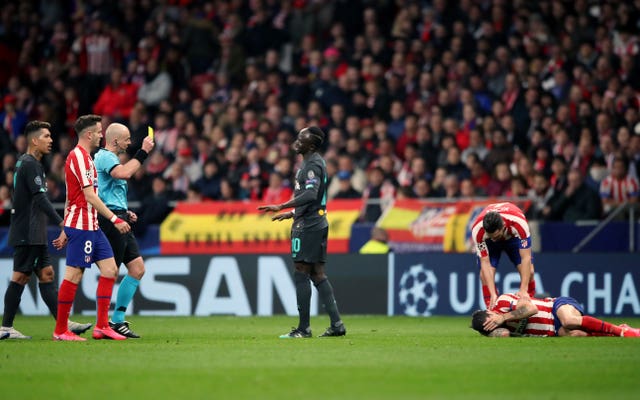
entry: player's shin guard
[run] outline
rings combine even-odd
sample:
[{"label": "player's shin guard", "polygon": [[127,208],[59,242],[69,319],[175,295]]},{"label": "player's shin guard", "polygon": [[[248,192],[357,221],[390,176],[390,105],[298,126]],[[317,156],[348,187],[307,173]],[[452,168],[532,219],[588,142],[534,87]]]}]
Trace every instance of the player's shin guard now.
[{"label": "player's shin guard", "polygon": [[97,300],[97,316],[96,327],[101,328],[108,328],[108,315],[112,292],[115,279],[111,278],[107,278],[103,276],[100,276],[98,283],[96,294]]},{"label": "player's shin guard", "polygon": [[623,328],[593,317],[587,316],[583,316],[582,321],[580,326],[582,330],[589,332],[596,332],[606,334],[610,334],[616,336],[620,336],[623,330]]},{"label": "player's shin guard", "polygon": [[50,311],[51,315],[55,318],[57,317],[58,295],[56,285],[54,282],[48,282],[44,283],[38,283],[40,295]]},{"label": "player's shin guard", "polygon": [[115,310],[112,316],[112,321],[116,323],[120,323],[124,322],[125,314],[127,308],[131,302],[136,291],[139,285],[139,280],[134,278],[129,275],[126,275],[120,284],[117,293]]},{"label": "player's shin guard", "polygon": [[4,312],[2,322],[2,326],[7,327],[12,327],[21,299],[21,296],[24,290],[24,286],[14,281],[10,281],[4,296]]},{"label": "player's shin guard", "polygon": [[325,279],[316,285],[321,301],[327,313],[329,314],[332,326],[337,326],[341,320],[336,301],[334,297],[333,289],[328,279]]},{"label": "player's shin guard", "polygon": [[65,333],[68,329],[68,319],[76,293],[78,285],[65,279],[61,284],[58,295],[58,303],[56,321],[56,326],[54,334],[60,335]]},{"label": "player's shin guard", "polygon": [[307,329],[310,325],[310,311],[311,289],[309,275],[299,271],[294,271],[294,279],[296,291],[297,305],[299,313],[299,322],[298,329]]},{"label": "player's shin guard", "polygon": [[535,279],[532,278],[529,282],[527,291],[529,296],[533,298],[535,296],[536,292],[536,286]]}]

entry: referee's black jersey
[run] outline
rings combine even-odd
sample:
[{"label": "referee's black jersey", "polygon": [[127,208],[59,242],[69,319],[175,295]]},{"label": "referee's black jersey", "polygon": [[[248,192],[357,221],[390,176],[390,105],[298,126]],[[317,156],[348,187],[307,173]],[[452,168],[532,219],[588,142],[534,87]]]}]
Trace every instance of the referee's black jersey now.
[{"label": "referee's black jersey", "polygon": [[47,227],[48,217],[33,201],[35,195],[41,192],[46,194],[46,178],[41,163],[29,154],[23,154],[16,164],[17,168],[14,174],[14,184],[13,207],[11,211],[11,222],[9,234],[9,245],[13,246],[24,245],[43,245],[47,244]]},{"label": "referee's black jersey", "polygon": [[296,174],[295,180],[294,197],[297,197],[305,191],[311,191],[314,195],[313,200],[295,208],[294,219],[292,229],[301,230],[318,230],[328,226],[328,222],[326,216],[326,191],[327,181],[326,166],[324,161],[318,153],[313,153],[308,160],[304,160],[300,168]]}]

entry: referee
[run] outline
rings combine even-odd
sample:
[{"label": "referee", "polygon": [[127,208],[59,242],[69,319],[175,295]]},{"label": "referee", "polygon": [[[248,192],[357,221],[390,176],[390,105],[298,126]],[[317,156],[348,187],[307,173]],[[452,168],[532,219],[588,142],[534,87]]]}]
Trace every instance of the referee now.
[{"label": "referee", "polygon": [[[49,256],[47,238],[47,224],[49,220],[62,227],[62,219],[54,209],[47,196],[46,178],[41,161],[43,156],[51,152],[53,140],[51,135],[49,122],[31,121],[26,125],[24,133],[27,141],[27,152],[19,158],[14,176],[13,207],[11,211],[11,222],[9,232],[9,243],[14,249],[14,263],[12,277],[4,296],[4,311],[0,333],[0,338],[8,335],[8,339],[32,339],[14,328],[13,324],[25,286],[28,282],[32,273],[37,275],[40,294],[53,317],[57,316],[58,295],[51,261]],[[70,330],[77,334],[83,333],[91,327],[92,323],[82,324],[69,320],[68,325]]]},{"label": "referee", "polygon": [[[133,158],[122,165],[119,157],[124,154],[131,143],[131,137],[129,129],[125,125],[118,123],[112,123],[107,128],[105,133],[106,147],[97,151],[94,160],[98,175],[98,195],[108,208],[120,218],[130,223],[136,223],[137,215],[133,212],[128,210],[127,195],[127,182],[143,164],[149,153],[154,148],[154,141],[149,137],[145,137],[142,143],[142,148],[136,152]],[[145,270],[144,264],[133,231],[121,235],[111,222],[100,215],[98,218],[100,227],[105,234],[113,250],[116,263],[118,267],[124,262],[128,272],[121,282],[117,291],[115,311],[109,324],[112,329],[118,333],[129,338],[139,338],[140,336],[131,330],[128,322],[124,320],[125,313],[134,296]]]},{"label": "referee", "polygon": [[346,328],[341,320],[332,287],[325,273],[328,233],[328,223],[326,215],[326,201],[327,177],[325,161],[318,152],[324,140],[324,132],[316,127],[309,127],[301,130],[292,146],[293,150],[303,156],[303,161],[295,177],[294,198],[282,204],[261,206],[257,208],[262,211],[275,212],[294,207],[294,211],[290,211],[273,216],[271,220],[278,221],[293,218],[291,234],[291,251],[295,268],[294,277],[299,315],[299,325],[290,332],[279,337],[281,338],[308,338],[312,336],[310,325],[310,302],[311,294],[310,279],[315,285],[322,303],[331,320],[331,324],[320,337],[346,335]]}]

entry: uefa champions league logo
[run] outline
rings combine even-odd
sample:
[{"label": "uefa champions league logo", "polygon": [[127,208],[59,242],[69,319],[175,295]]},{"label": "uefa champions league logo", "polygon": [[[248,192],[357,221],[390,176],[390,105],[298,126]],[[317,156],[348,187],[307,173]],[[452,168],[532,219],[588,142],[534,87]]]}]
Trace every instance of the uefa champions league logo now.
[{"label": "uefa champions league logo", "polygon": [[405,315],[412,316],[431,316],[431,310],[435,309],[438,301],[437,284],[437,278],[432,270],[425,269],[421,263],[410,267],[410,268],[402,274],[399,283],[399,289],[398,293],[399,301]]}]

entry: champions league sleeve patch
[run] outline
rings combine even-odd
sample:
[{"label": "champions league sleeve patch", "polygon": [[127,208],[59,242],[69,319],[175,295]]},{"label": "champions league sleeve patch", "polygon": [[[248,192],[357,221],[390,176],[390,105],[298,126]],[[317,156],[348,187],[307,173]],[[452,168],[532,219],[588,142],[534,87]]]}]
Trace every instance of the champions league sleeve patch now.
[{"label": "champions league sleeve patch", "polygon": [[305,181],[305,189],[309,189],[314,187],[318,182],[318,180],[314,178],[315,179],[309,179]]},{"label": "champions league sleeve patch", "polygon": [[314,187],[318,182],[318,179],[317,179],[313,170],[309,170],[307,173],[307,180],[305,180],[305,189],[310,189]]}]

